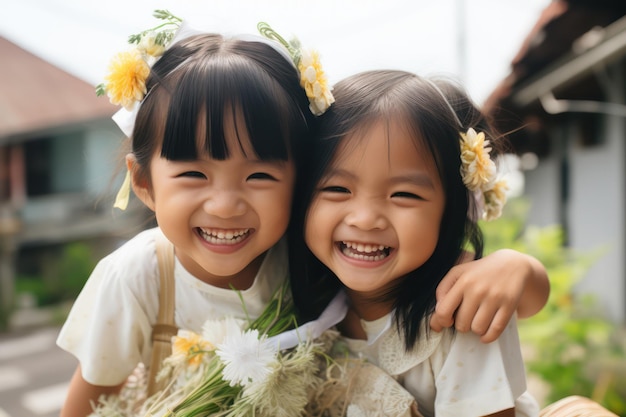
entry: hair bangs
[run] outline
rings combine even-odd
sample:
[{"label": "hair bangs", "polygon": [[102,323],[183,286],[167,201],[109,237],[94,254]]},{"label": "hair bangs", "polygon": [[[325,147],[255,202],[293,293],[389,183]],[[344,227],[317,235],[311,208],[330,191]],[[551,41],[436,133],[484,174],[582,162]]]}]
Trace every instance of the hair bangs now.
[{"label": "hair bangs", "polygon": [[[288,160],[290,155],[289,139],[293,134],[291,126],[294,116],[302,119],[301,115],[294,115],[288,96],[281,86],[262,69],[235,55],[221,54],[209,63],[194,62],[184,73],[180,74],[176,89],[172,93],[166,120],[161,155],[170,160],[195,160],[200,152],[207,152],[210,157],[219,160],[228,159],[231,152],[228,148],[225,135],[225,117],[232,112],[235,122],[235,130],[242,150],[247,147],[243,145],[241,132],[237,130],[237,126],[245,126],[251,146],[257,157],[263,160]],[[243,123],[237,120],[240,115],[244,118]],[[287,113],[291,117],[284,117]]]}]

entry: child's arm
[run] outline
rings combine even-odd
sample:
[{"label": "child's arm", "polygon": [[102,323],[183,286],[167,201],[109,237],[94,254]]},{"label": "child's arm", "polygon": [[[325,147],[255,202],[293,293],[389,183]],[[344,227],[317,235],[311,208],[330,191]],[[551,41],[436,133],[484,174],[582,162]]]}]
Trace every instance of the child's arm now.
[{"label": "child's arm", "polygon": [[90,415],[93,411],[91,403],[96,404],[101,394],[113,394],[118,393],[124,383],[117,386],[97,386],[89,383],[83,379],[80,364],[76,370],[71,380],[67,396],[59,417],[82,417]]},{"label": "child's arm", "polygon": [[481,336],[481,341],[488,343],[497,339],[514,313],[523,318],[532,316],[542,309],[547,301],[550,290],[549,280],[544,266],[534,257],[509,249],[501,249],[481,259],[473,261],[467,259],[449,271],[437,288],[437,306],[431,320],[431,328],[436,331],[440,331],[445,327],[454,326],[460,332],[472,331]]}]

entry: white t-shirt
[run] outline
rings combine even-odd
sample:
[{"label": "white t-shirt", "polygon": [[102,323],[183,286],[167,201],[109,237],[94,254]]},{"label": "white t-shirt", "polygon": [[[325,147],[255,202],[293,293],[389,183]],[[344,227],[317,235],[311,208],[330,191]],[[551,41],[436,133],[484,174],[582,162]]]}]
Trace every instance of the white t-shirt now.
[{"label": "white t-shirt", "polygon": [[[76,300],[57,340],[59,346],[77,357],[81,365],[83,377],[87,382],[97,385],[115,385],[123,382],[140,362],[149,364],[152,347],[151,337],[152,327],[157,318],[159,302],[159,277],[155,246],[155,239],[160,230],[155,228],[140,233],[99,262]],[[201,281],[193,276],[176,260],[175,265],[175,321],[178,328],[201,333],[202,326],[207,319],[217,319],[229,316],[242,319],[246,318],[240,298],[236,291],[215,287]],[[267,305],[275,291],[288,277],[287,249],[285,240],[281,241],[268,251],[252,286],[241,292],[249,318],[257,318]]]},{"label": "white t-shirt", "polygon": [[[401,385],[415,397],[422,415],[439,417],[456,416],[473,417],[484,416],[515,407],[516,417],[539,416],[539,405],[526,390],[525,368],[522,359],[515,320],[511,321],[498,339],[490,344],[481,343],[478,336],[472,333],[453,333],[449,328],[440,333],[430,332],[429,337],[422,337],[413,350],[407,353],[390,314],[372,322],[361,321],[369,340],[345,339],[351,351],[366,358],[396,378]],[[424,323],[420,332],[424,335]]]}]

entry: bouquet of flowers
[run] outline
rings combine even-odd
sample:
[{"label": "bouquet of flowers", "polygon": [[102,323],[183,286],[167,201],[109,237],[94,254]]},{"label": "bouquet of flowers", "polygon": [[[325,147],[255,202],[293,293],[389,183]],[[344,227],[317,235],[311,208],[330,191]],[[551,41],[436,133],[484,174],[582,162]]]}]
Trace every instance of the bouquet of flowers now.
[{"label": "bouquet of flowers", "polygon": [[119,395],[100,398],[91,417],[128,416],[222,416],[226,417],[259,416],[290,417],[304,415],[306,406],[323,385],[324,371],[330,361],[329,352],[338,333],[327,329],[332,326],[325,323],[312,332],[305,326],[297,328],[287,283],[280,288],[260,317],[255,320],[239,320],[229,317],[218,320],[206,320],[201,334],[181,329],[172,342],[172,354],[166,358],[156,379],[166,379],[168,383],[165,389],[148,398],[145,394],[145,381],[140,372],[131,377]]},{"label": "bouquet of flowers", "polygon": [[415,400],[395,379],[378,367],[350,355],[338,332],[330,329],[344,317],[347,307],[344,293],[338,294],[318,319],[296,328],[292,303],[286,282],[257,320],[239,320],[227,317],[219,320],[206,320],[201,334],[183,330],[173,337],[172,354],[164,360],[163,366],[157,377],[169,382],[163,390],[146,399],[146,375],[140,368],[131,376],[119,395],[102,396],[90,417],[137,417],[141,416],[178,417],[196,417],[200,416],[231,417],[255,416],[262,417],[367,417],[371,416],[420,417]]}]

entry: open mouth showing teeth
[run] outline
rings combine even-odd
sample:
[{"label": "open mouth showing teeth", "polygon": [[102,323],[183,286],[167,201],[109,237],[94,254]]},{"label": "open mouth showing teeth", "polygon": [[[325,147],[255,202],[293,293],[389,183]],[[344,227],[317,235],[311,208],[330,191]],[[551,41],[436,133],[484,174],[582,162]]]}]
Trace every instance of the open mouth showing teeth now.
[{"label": "open mouth showing teeth", "polygon": [[390,250],[392,248],[385,246],[349,242],[341,241],[339,245],[341,252],[346,256],[353,259],[367,261],[379,261],[389,256]]},{"label": "open mouth showing teeth", "polygon": [[239,243],[245,239],[250,235],[250,229],[232,230],[222,230],[208,229],[198,228],[199,233],[202,238],[209,243],[213,244],[222,245],[233,245]]}]

